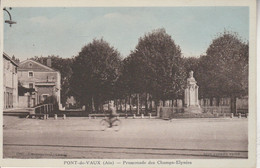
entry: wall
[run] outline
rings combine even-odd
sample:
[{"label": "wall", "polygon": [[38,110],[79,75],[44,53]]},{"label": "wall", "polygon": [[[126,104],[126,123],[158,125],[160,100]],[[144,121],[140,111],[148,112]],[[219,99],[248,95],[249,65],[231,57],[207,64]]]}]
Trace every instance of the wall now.
[{"label": "wall", "polygon": [[[3,90],[4,104],[4,108],[10,108],[17,107],[18,103],[18,85],[17,66],[15,65],[9,60],[4,57],[3,62]],[[10,100],[7,100],[8,99]]]},{"label": "wall", "polygon": [[19,103],[18,107],[20,108],[24,108],[28,107],[28,98],[30,97],[26,96],[19,96]]},{"label": "wall", "polygon": [[56,96],[54,89],[54,86],[36,86],[37,92],[38,92],[38,96],[40,96],[40,99],[39,99],[41,103],[43,101],[42,96],[44,94],[49,94],[49,96]]},{"label": "wall", "polygon": [[34,83],[35,86],[35,83],[40,82],[54,82],[56,84],[60,84],[59,83],[59,82],[57,83],[58,79],[58,73],[56,72],[37,72],[33,71],[34,76],[33,77],[29,77],[29,71],[18,71],[18,78],[20,82],[21,82],[23,86],[29,88],[29,83]]}]

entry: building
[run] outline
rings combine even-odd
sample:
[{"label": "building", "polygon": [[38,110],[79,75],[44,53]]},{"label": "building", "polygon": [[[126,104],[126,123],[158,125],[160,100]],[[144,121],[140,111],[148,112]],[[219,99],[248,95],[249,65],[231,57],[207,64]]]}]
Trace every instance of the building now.
[{"label": "building", "polygon": [[4,107],[2,108],[7,109],[17,107],[18,103],[18,79],[17,72],[18,64],[17,64],[5,53],[3,53],[3,81],[4,103]]},{"label": "building", "polygon": [[46,63],[50,66],[46,66],[33,60],[27,60],[23,61],[19,64],[18,73],[18,79],[21,85],[26,88],[34,88],[36,94],[31,95],[30,100],[29,106],[34,106],[38,104],[43,103],[47,98],[52,96],[55,97],[60,107],[60,94],[61,86],[60,88],[61,82],[60,84],[61,77],[60,72],[55,70],[50,67],[51,65],[51,60],[49,59]]}]

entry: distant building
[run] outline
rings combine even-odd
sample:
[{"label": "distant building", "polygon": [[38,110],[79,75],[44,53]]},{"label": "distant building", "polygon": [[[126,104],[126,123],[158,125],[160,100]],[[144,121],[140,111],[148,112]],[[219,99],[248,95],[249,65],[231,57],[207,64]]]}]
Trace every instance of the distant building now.
[{"label": "distant building", "polygon": [[[18,70],[18,79],[22,86],[26,88],[34,88],[37,94],[32,95],[30,99],[31,103],[30,102],[30,106],[34,106],[40,103],[42,103],[49,97],[54,96],[57,100],[58,103],[60,108],[60,95],[61,85],[60,80],[61,82],[61,77],[60,72],[53,69],[52,68],[44,65],[33,60],[27,60],[20,62]],[[48,60],[47,62],[49,66],[51,66],[51,60]]]},{"label": "distant building", "polygon": [[3,53],[3,80],[4,104],[4,109],[12,108],[17,107],[18,103],[18,84],[17,69],[18,65],[5,53]]}]

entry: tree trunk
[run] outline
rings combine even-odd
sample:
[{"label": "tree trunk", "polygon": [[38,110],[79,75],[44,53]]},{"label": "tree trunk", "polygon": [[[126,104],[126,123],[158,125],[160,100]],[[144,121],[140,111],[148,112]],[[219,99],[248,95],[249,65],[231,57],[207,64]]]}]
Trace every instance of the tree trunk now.
[{"label": "tree trunk", "polygon": [[161,108],[157,106],[159,105],[158,100],[155,100],[156,113],[156,116],[159,116],[158,110],[160,110],[157,108]]},{"label": "tree trunk", "polygon": [[92,110],[92,104],[90,100],[88,99],[86,102],[85,106],[85,110],[90,113],[94,112]]},{"label": "tree trunk", "polygon": [[127,104],[127,97],[125,97],[125,113],[127,113],[127,106],[126,108]]},{"label": "tree trunk", "polygon": [[219,106],[220,104],[220,98],[218,96],[216,99],[216,105]]},{"label": "tree trunk", "polygon": [[237,114],[236,109],[236,97],[232,95],[231,98],[231,103],[230,104],[231,108],[231,112],[235,114]]},{"label": "tree trunk", "polygon": [[99,110],[102,114],[104,112],[103,103],[100,103],[99,106]]},{"label": "tree trunk", "polygon": [[93,113],[95,111],[94,104],[94,100],[92,96],[91,101],[91,107]]},{"label": "tree trunk", "polygon": [[114,101],[117,112],[118,110],[118,103],[116,98]]},{"label": "tree trunk", "polygon": [[174,106],[177,107],[177,99],[174,99]]},{"label": "tree trunk", "polygon": [[139,98],[139,94],[137,94],[137,113],[139,116],[140,112],[140,105],[139,102],[140,104]]},{"label": "tree trunk", "polygon": [[99,113],[99,102],[96,97],[94,100],[94,103],[95,113]]},{"label": "tree trunk", "polygon": [[146,93],[145,106],[145,113],[147,116],[148,112],[148,93]]},{"label": "tree trunk", "polygon": [[108,109],[107,110],[111,109],[110,108],[110,102],[109,100],[107,105]]},{"label": "tree trunk", "polygon": [[120,106],[120,110],[122,113],[122,99],[120,97],[119,102]]},{"label": "tree trunk", "polygon": [[150,112],[154,111],[153,110],[153,109],[152,105],[153,101],[154,100],[150,99]]},{"label": "tree trunk", "polygon": [[129,103],[130,111],[132,114],[132,106],[131,97],[131,93],[129,96]]},{"label": "tree trunk", "polygon": [[213,98],[211,96],[210,101],[210,106],[213,106]]}]

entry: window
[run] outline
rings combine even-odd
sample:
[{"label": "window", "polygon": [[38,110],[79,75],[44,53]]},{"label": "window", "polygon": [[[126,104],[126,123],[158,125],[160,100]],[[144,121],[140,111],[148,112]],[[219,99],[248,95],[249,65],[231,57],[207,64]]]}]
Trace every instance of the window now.
[{"label": "window", "polygon": [[49,94],[43,94],[41,95],[42,97],[41,101],[44,102],[49,96]]},{"label": "window", "polygon": [[34,75],[32,71],[29,71],[28,75],[29,77],[33,77]]},{"label": "window", "polygon": [[29,88],[34,88],[33,85],[33,83],[29,83]]},{"label": "window", "polygon": [[32,63],[29,63],[29,68],[32,68]]}]

